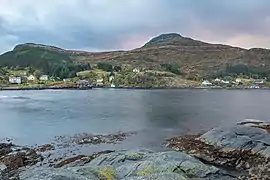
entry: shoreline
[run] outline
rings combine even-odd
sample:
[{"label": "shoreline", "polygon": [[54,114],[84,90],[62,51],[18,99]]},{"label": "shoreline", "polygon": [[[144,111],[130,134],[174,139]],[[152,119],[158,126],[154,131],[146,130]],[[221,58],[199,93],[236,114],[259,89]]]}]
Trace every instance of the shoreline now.
[{"label": "shoreline", "polygon": [[243,87],[229,87],[231,88],[216,87],[192,86],[188,86],[168,87],[133,87],[129,86],[115,87],[98,87],[94,86],[82,88],[79,88],[75,86],[50,86],[30,87],[23,87],[17,86],[11,87],[5,86],[7,87],[0,87],[0,91],[10,91],[29,90],[81,90],[100,89],[130,89],[139,90],[137,89],[146,90],[162,90],[166,89],[170,90],[177,89],[188,89],[192,90],[196,89],[201,90],[199,89],[206,90],[204,89],[215,90],[270,90],[270,87],[257,88]]},{"label": "shoreline", "polygon": [[[243,179],[263,179],[267,174],[269,178],[270,156],[267,150],[270,130],[269,122],[249,119],[240,121],[228,127],[224,126],[213,128],[203,133],[186,134],[180,134],[169,138],[163,139],[164,143],[162,143],[163,150],[147,149],[143,147],[134,149],[111,149],[105,148],[101,150],[84,152],[79,149],[84,147],[99,146],[103,144],[117,144],[122,142],[131,136],[136,135],[136,132],[121,132],[114,134],[99,135],[87,134],[83,134],[72,137],[59,136],[57,143],[52,143],[30,147],[24,146],[19,146],[11,142],[5,143],[0,143],[0,149],[2,153],[0,179],[4,177],[8,180],[15,179],[28,180],[29,176],[32,180],[39,179],[49,179],[52,172],[68,179],[75,176],[79,178],[83,176],[87,179],[89,174],[96,179],[106,179],[103,177],[117,177],[113,179],[124,179],[124,177],[134,177],[133,180],[146,179],[150,179],[146,177],[155,177],[166,170],[163,179],[170,179],[171,175],[179,175],[179,179],[184,176],[187,180],[195,177],[201,179],[228,179],[232,180]],[[76,174],[79,170],[87,170],[88,174]],[[73,169],[75,174],[68,174],[67,168],[73,172]],[[127,169],[134,174],[126,174]],[[242,138],[243,131],[246,138]],[[259,146],[261,150],[257,151]],[[219,143],[223,141],[227,143]]]},{"label": "shoreline", "polygon": [[76,86],[47,86],[31,87],[25,87],[16,86],[12,87],[0,87],[0,91],[11,91],[28,90],[51,90],[49,89],[54,90],[60,89],[67,90],[88,90],[93,88],[91,87],[79,88]]}]

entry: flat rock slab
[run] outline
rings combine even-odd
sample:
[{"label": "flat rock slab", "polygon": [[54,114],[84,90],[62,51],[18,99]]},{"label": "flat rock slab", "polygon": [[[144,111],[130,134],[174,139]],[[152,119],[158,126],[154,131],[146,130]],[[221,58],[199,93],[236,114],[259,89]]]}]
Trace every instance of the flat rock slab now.
[{"label": "flat rock slab", "polygon": [[270,134],[268,131],[268,127],[270,127],[270,122],[266,122],[257,120],[245,120],[240,122],[236,125],[229,127],[217,127],[202,135],[199,139],[200,140],[210,145],[216,146],[221,148],[225,151],[241,150],[245,151],[246,150],[250,151],[256,154],[260,154],[266,158],[270,158]]},{"label": "flat rock slab", "polygon": [[244,172],[244,178],[263,179],[268,176],[270,178],[270,169],[269,171],[270,163],[270,122],[249,119],[249,120],[240,121],[238,123],[228,127],[217,127],[201,135],[189,135],[177,137],[170,139],[167,146],[179,151],[183,151],[208,163],[226,168],[231,168],[239,172]]},{"label": "flat rock slab", "polygon": [[[220,173],[219,169],[211,165],[207,165],[185,153],[173,151],[163,152],[154,152],[147,150],[135,150],[133,151],[120,151],[102,155],[94,159],[90,162],[81,167],[51,168],[42,168],[24,171],[20,175],[20,180],[84,180],[88,179],[95,180],[101,180],[105,179],[116,180],[120,179],[129,180],[144,180],[142,179],[151,180],[176,180],[196,178],[210,179],[214,177],[225,177],[226,175]],[[229,177],[224,179],[230,179]]]}]

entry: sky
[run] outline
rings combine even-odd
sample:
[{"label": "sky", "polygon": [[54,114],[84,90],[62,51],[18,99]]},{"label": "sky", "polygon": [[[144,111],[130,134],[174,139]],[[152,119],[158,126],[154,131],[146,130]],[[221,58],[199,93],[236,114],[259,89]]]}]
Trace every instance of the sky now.
[{"label": "sky", "polygon": [[68,49],[76,49],[92,51],[123,50],[133,49],[142,45],[153,37],[163,33],[175,32],[187,37],[213,43],[229,44],[246,48],[257,47],[270,48],[270,0],[37,0],[0,0],[0,53],[13,49],[15,45],[29,42],[53,45]]}]

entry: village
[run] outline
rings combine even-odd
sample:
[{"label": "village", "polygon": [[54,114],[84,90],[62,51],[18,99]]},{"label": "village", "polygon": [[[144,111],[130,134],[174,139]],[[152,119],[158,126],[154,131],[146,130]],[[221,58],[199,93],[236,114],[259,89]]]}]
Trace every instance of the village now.
[{"label": "village", "polygon": [[[266,78],[258,79],[239,76],[233,78],[229,76],[224,78],[207,79],[203,79],[195,81],[185,80],[183,77],[170,72],[162,71],[155,71],[136,67],[132,68],[108,71],[98,68],[91,68],[93,69],[77,72],[75,77],[65,78],[62,79],[58,77],[49,76],[48,74],[43,74],[40,72],[36,72],[30,73],[28,69],[14,70],[10,70],[6,77],[0,83],[1,89],[8,89],[13,88],[18,89],[22,88],[23,89],[27,88],[32,89],[44,89],[48,88],[63,89],[69,88],[84,89],[89,89],[93,87],[106,88],[141,88],[145,87],[156,88],[220,88],[257,89],[267,89],[270,85]],[[171,86],[166,85],[168,84],[154,84],[164,78],[167,83],[172,76],[182,80],[175,84]],[[148,80],[155,76],[155,81],[151,84],[147,85],[140,83],[141,79],[146,79],[146,81],[150,81]]]},{"label": "village", "polygon": [[[46,74],[29,73],[27,69],[26,70],[14,71],[10,71],[8,76],[3,79],[0,83],[0,87],[4,87],[8,88],[9,87],[45,87],[43,86],[50,87],[61,87],[65,88],[70,87],[75,87],[81,89],[85,88],[100,87],[108,87],[115,88],[117,83],[114,83],[116,72],[108,72],[98,69],[90,70],[86,71],[78,72],[75,77],[67,78],[62,79],[58,77],[53,77]],[[133,74],[140,73],[140,70],[136,68],[130,70]]]},{"label": "village", "polygon": [[267,78],[259,79],[255,79],[251,78],[247,79],[248,78],[243,78],[237,77],[237,78],[230,80],[226,80],[219,78],[218,78],[211,80],[203,80],[200,84],[204,87],[211,87],[230,88],[238,88],[253,89],[257,89],[268,88],[269,86],[268,81],[267,83]]}]

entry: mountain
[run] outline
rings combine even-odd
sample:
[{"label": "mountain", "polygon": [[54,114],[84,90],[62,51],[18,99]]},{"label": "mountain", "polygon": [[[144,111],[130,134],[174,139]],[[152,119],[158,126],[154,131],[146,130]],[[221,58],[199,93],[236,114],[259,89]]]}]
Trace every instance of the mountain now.
[{"label": "mountain", "polygon": [[76,75],[76,72],[89,69],[90,65],[86,63],[80,63],[76,62],[66,50],[52,46],[38,44],[30,43],[25,44],[17,45],[13,50],[0,55],[0,67],[8,67],[25,68],[29,67],[32,73],[37,70],[44,74],[49,74],[47,75],[63,78],[72,77]]},{"label": "mountain", "polygon": [[157,46],[155,47],[166,46],[198,46],[209,45],[207,43],[191,39],[191,38],[184,37],[179,34],[175,33],[171,33],[167,34],[162,34],[156,37],[155,37],[145,44],[143,47],[151,47]]},{"label": "mountain", "polygon": [[20,45],[16,46],[13,50],[5,53],[0,56],[0,64],[3,66],[13,66],[26,67],[30,66],[34,68],[40,69],[46,73],[49,73],[50,70],[53,66],[58,65],[63,65],[68,64],[72,62],[70,56],[65,53],[56,51],[42,47],[37,46],[33,46],[33,44],[23,44],[25,45]]},{"label": "mountain", "polygon": [[172,64],[180,68],[182,73],[188,75],[194,75],[198,74],[202,76],[219,74],[222,73],[228,74],[237,73],[243,69],[248,69],[253,73],[257,73],[257,71],[263,75],[270,72],[270,50],[257,48],[258,49],[247,49],[219,44],[211,44],[185,37],[174,33],[163,34],[154,38],[141,47],[136,49],[119,54],[114,54],[113,60],[106,60],[115,63],[128,63],[132,66],[146,67],[153,69],[162,69],[162,64]]},{"label": "mountain", "polygon": [[141,47],[128,51],[92,52],[69,50],[62,49],[57,47],[31,43],[24,44],[16,46],[12,51],[5,53],[0,56],[0,66],[20,66],[24,67],[28,66],[32,66],[45,72],[52,73],[53,66],[68,66],[76,64],[96,64],[100,62],[104,63],[132,68],[137,67],[143,69],[163,71],[172,71],[172,69],[179,69],[182,75],[186,77],[191,77],[197,75],[204,77],[205,76],[213,75],[213,76],[244,73],[245,74],[258,74],[261,76],[270,76],[270,50],[257,48],[251,49],[247,49],[219,44],[212,44],[179,35],[175,33],[170,33],[168,34],[162,34],[152,39]]}]

